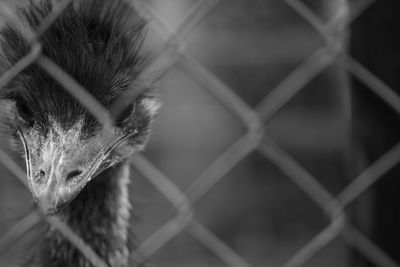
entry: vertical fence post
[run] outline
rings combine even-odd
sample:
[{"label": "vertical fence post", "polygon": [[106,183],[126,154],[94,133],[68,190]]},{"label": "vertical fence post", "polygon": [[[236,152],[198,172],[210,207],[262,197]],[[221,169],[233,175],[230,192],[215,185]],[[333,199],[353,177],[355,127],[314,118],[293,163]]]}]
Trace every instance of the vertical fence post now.
[{"label": "vertical fence post", "polygon": [[[397,12],[400,8],[400,1],[376,1],[373,5],[362,14],[352,27],[350,47],[351,55],[393,89],[398,92],[400,87],[400,55],[399,51],[400,41],[400,32],[399,27],[400,19]],[[375,96],[368,88],[368,84],[354,78],[352,82],[352,109],[354,154],[363,159],[364,168],[373,162],[391,147],[400,141],[400,119],[397,113],[383,101]],[[360,200],[357,206],[358,213],[355,218],[356,226],[371,235],[373,240],[396,261],[400,262],[399,246],[400,240],[400,213],[397,204],[400,200],[399,194],[400,186],[400,166],[395,166],[392,171],[382,177],[380,181]],[[371,266],[356,256],[355,266]]]}]

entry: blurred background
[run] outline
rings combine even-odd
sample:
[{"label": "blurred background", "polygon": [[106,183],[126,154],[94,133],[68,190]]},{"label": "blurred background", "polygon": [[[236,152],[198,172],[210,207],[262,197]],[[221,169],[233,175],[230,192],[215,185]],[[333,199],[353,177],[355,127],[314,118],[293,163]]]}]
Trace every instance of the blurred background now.
[{"label": "blurred background", "polygon": [[[306,60],[325,44],[323,37],[297,12],[284,1],[268,0],[231,0],[220,2],[187,37],[184,48],[189,55],[196,60],[251,107],[255,108],[295,70]],[[320,208],[289,178],[259,152],[254,151],[232,169],[194,205],[195,217],[231,248],[254,266],[280,266],[329,224],[329,220]],[[143,154],[183,191],[211,164],[239,138],[247,132],[246,126],[204,86],[202,82],[179,61],[155,82],[164,104],[155,123],[151,140]],[[265,124],[265,133],[295,159],[334,195],[338,194],[351,180],[348,169],[349,162],[350,118],[351,110],[349,82],[340,63],[335,60],[304,85],[292,99],[275,113]],[[175,208],[146,178],[133,169],[133,201],[136,215],[131,225],[140,242],[148,237],[175,215]],[[181,232],[150,258],[155,266],[225,266],[215,254],[187,233]],[[3,166],[0,172],[0,237],[31,208],[32,202],[30,195]],[[150,0],[146,2],[158,17],[173,29],[177,28],[197,1],[191,0]],[[349,260],[351,251],[342,239],[337,239],[321,251],[307,266],[352,266]],[[312,10],[326,23],[338,12],[338,1],[325,0],[315,1],[303,1]],[[144,46],[156,60],[165,50],[165,39],[151,26]],[[21,251],[30,247],[29,235],[1,255],[0,266],[12,266]],[[1,140],[7,141],[7,137],[3,135]]]},{"label": "blurred background", "polygon": [[[188,37],[185,47],[189,54],[220,79],[249,105],[254,108],[297,67],[323,45],[323,39],[303,18],[282,1],[253,1],[235,0],[221,2]],[[257,151],[252,153],[233,169],[195,205],[197,219],[212,230],[215,234],[241,255],[257,266],[279,266],[326,226],[329,222],[320,208],[289,179]],[[164,105],[156,122],[150,144],[144,154],[182,189],[186,188],[224,151],[246,132],[245,126],[205,88],[178,63],[157,82],[164,100]],[[344,173],[344,149],[348,110],[348,94],[340,69],[334,63],[314,78],[286,105],[275,114],[265,125],[267,134],[295,158],[333,192],[337,192],[347,183]],[[189,235],[181,233],[157,253],[154,259],[161,266],[225,266],[214,255]],[[141,237],[146,237],[157,229],[172,215],[173,207],[143,179],[133,179],[141,184],[136,187],[137,207]],[[157,14],[174,29],[196,1],[161,1],[151,1]],[[328,247],[310,266],[346,266],[346,249],[344,243],[337,241]],[[330,1],[309,1],[310,6],[327,21],[334,11]],[[151,51],[162,51],[162,39],[154,32],[149,30],[149,46],[158,45]]]}]

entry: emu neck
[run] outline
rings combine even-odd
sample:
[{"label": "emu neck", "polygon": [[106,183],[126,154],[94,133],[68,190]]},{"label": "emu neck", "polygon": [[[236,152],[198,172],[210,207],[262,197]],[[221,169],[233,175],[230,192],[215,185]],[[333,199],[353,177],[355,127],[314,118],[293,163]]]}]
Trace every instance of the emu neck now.
[{"label": "emu neck", "polygon": [[[91,181],[86,186],[73,202],[59,213],[59,217],[97,253],[109,266],[116,267],[123,267],[128,265],[128,241],[129,236],[128,231],[131,205],[129,199],[129,165],[125,163],[115,167],[111,168],[100,174]],[[56,230],[50,229],[45,239],[43,253],[41,257],[41,266],[49,267],[74,266],[81,267],[92,266],[88,260],[68,241]]]}]

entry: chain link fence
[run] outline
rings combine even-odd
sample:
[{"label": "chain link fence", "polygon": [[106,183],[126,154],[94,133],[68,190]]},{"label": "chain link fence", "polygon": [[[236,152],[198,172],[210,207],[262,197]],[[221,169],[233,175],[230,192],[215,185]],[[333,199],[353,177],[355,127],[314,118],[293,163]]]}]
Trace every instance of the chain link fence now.
[{"label": "chain link fence", "polygon": [[[187,52],[185,45],[190,34],[215,11],[224,0],[204,0],[193,2],[178,27],[170,27],[152,6],[150,1],[131,1],[132,6],[150,21],[149,26],[163,38],[163,48],[161,54],[156,58],[147,71],[150,81],[159,79],[175,68],[181,69],[185,74],[195,81],[214,98],[239,121],[246,130],[242,135],[221,154],[184,190],[175,185],[173,178],[166,175],[142,155],[134,155],[129,161],[173,206],[176,214],[141,243],[131,256],[132,267],[150,258],[179,234],[187,233],[209,250],[226,266],[245,267],[255,266],[238,253],[196,218],[196,204],[205,197],[208,192],[224,179],[230,179],[228,173],[255,151],[259,152],[272,163],[305,193],[329,217],[329,224],[293,255],[282,266],[289,267],[304,266],[328,245],[338,238],[342,238],[346,243],[378,266],[391,267],[399,266],[366,236],[354,227],[346,216],[345,208],[352,203],[379,178],[400,160],[400,145],[394,147],[356,177],[337,195],[332,194],[321,183],[319,178],[314,176],[271,138],[265,130],[265,124],[314,78],[330,65],[338,62],[342,69],[358,78],[396,110],[399,110],[400,104],[398,96],[378,78],[346,53],[346,38],[351,22],[357,18],[373,1],[358,1],[352,7],[344,0],[334,1],[333,7],[334,13],[328,22],[324,21],[302,1],[294,0],[285,0],[285,4],[300,16],[316,30],[325,42],[279,82],[277,86],[266,95],[255,108],[247,103],[218,77]],[[0,11],[1,19],[13,24],[31,44],[31,52],[3,75],[0,79],[1,88],[32,62],[36,62],[87,108],[106,127],[112,123],[107,111],[85,92],[85,90],[50,60],[41,54],[40,36],[73,0],[58,1],[55,9],[36,33],[30,32],[20,21],[7,4],[1,2]],[[57,229],[87,257],[94,266],[108,266],[105,262],[66,225],[58,219],[44,217],[39,210],[33,208],[0,238],[0,251],[4,251],[43,219]],[[25,173],[6,152],[0,151],[0,160],[4,166],[8,168],[22,184],[26,185]]]}]

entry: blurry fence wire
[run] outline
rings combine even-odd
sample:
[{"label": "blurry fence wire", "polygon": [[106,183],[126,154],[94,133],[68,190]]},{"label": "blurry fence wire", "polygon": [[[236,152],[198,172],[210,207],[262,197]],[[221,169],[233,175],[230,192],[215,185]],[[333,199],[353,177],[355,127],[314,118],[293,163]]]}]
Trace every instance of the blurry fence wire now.
[{"label": "blurry fence wire", "polygon": [[[149,70],[153,79],[159,78],[179,63],[179,68],[196,81],[227,109],[238,118],[247,129],[246,133],[237,140],[208,167],[201,174],[185,191],[180,190],[171,180],[140,154],[133,156],[130,161],[176,209],[176,215],[144,241],[132,255],[132,261],[138,264],[146,260],[178,234],[182,232],[187,232],[206,247],[228,266],[247,267],[253,266],[220,239],[210,230],[193,217],[195,211],[192,207],[231,170],[252,152],[258,150],[284,173],[320,207],[330,217],[330,224],[297,252],[286,261],[285,267],[303,266],[333,240],[340,236],[352,247],[378,266],[389,267],[398,266],[378,247],[346,220],[344,209],[394,165],[400,160],[400,148],[398,144],[352,181],[341,193],[335,196],[328,192],[318,180],[268,137],[264,131],[264,124],[312,79],[335,61],[341,62],[343,68],[366,84],[379,96],[396,110],[400,109],[400,99],[380,80],[347,54],[344,40],[350,24],[372,1],[361,1],[350,13],[349,4],[345,0],[337,1],[336,15],[326,24],[311,9],[299,0],[285,0],[286,4],[303,17],[325,39],[325,44],[305,60],[277,85],[261,102],[254,110],[216,76],[185,51],[185,38],[224,0],[205,0],[196,2],[175,30],[165,23],[146,1],[134,1],[130,2],[142,15],[150,20],[150,24],[165,40],[165,47],[161,55],[154,61]],[[72,0],[57,1],[55,10],[44,22],[39,31],[35,33],[26,28],[6,4],[1,4],[0,11],[1,19],[13,24],[31,44],[31,52],[5,73],[0,79],[0,88],[4,85],[31,63],[36,62],[58,81],[90,111],[106,128],[113,123],[110,114],[79,85],[63,71],[41,53],[41,46],[39,38],[63,10]],[[34,209],[0,238],[0,254],[25,233],[41,220],[45,220],[56,228],[86,256],[94,266],[108,266],[105,262],[66,225],[55,218],[46,218],[39,210]],[[26,184],[24,172],[5,153],[0,151],[0,160],[22,183]]]}]

